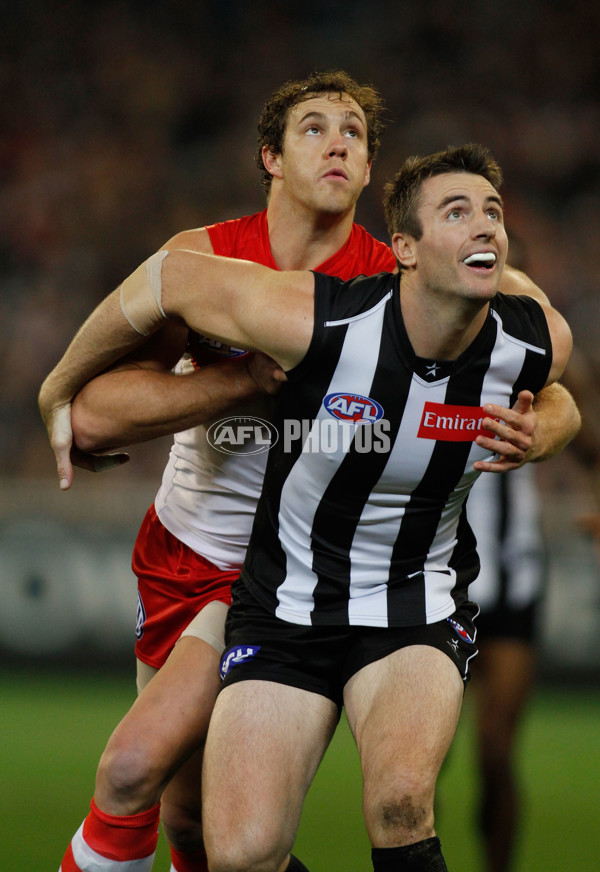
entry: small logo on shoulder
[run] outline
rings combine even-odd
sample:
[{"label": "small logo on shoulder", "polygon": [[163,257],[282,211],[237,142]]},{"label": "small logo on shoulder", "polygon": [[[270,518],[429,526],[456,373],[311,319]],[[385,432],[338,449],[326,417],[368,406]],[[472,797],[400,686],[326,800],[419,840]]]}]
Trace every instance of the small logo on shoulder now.
[{"label": "small logo on shoulder", "polygon": [[460,624],[451,618],[449,616],[446,620],[451,624],[459,636],[465,641],[471,644],[474,644],[474,640]]},{"label": "small logo on shoulder", "polygon": [[231,669],[235,666],[253,659],[260,650],[260,646],[245,645],[235,646],[226,651],[221,659],[220,676],[223,681]]}]

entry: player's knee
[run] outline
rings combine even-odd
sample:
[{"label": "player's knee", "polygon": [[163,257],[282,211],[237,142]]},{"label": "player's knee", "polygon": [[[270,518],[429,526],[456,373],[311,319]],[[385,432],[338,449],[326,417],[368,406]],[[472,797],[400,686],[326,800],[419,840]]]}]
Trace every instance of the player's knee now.
[{"label": "player's knee", "polygon": [[257,833],[254,838],[237,842],[233,839],[223,838],[218,845],[207,851],[209,864],[210,872],[279,872],[285,865],[286,858],[289,853],[290,848],[272,844],[261,840]]},{"label": "player's knee", "polygon": [[101,807],[116,814],[135,814],[159,802],[164,785],[162,772],[154,766],[150,757],[143,749],[135,745],[122,744],[111,739],[100,760],[96,780],[96,797],[101,799]]},{"label": "player's knee", "polygon": [[382,805],[380,811],[380,820],[382,828],[389,832],[398,834],[401,845],[409,838],[429,832],[433,824],[431,809],[416,797],[406,795],[397,800],[390,801]]},{"label": "player's knee", "polygon": [[209,860],[209,867],[212,872],[279,872],[285,863],[285,858],[282,860],[276,860],[273,858],[264,858],[254,857],[238,858],[231,856],[229,857],[222,857],[216,860]]},{"label": "player's knee", "polygon": [[376,803],[370,815],[375,818],[376,831],[385,838],[386,843],[402,845],[430,837],[434,833],[433,791],[418,784],[404,784],[380,797]]}]

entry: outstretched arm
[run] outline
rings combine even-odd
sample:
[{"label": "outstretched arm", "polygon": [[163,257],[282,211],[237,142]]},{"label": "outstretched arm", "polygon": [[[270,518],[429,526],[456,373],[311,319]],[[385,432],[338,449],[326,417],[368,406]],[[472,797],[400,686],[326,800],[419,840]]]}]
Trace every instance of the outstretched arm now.
[{"label": "outstretched arm", "polygon": [[[158,293],[160,304],[156,304],[156,269],[154,273],[154,287],[150,289],[145,271],[138,269],[124,284],[101,303],[80,329],[59,364],[45,380],[39,395],[40,408],[59,462],[59,476],[63,489],[70,485],[68,457],[70,446],[70,405],[72,398],[84,384],[124,355],[141,346],[147,339],[125,316],[121,307],[121,292],[133,290],[133,296],[124,296],[135,304],[128,309],[135,312],[135,319],[144,321],[148,310],[152,313],[149,323],[144,322],[142,329],[149,334],[155,333],[168,317],[180,326],[184,324],[233,346],[266,351],[288,369],[303,357],[312,336],[314,280],[311,273],[280,273],[249,262],[230,260],[196,252],[176,250],[160,264]],[[156,267],[156,255],[149,259]]]},{"label": "outstretched arm", "polygon": [[230,359],[225,359],[189,372],[179,373],[138,366],[116,368],[96,377],[86,384],[73,400],[72,423],[76,447],[85,452],[102,452],[147,441],[197,426],[235,407],[240,401],[250,399],[263,393],[274,394],[285,378],[283,371],[272,359],[258,352]]},{"label": "outstretched arm", "polygon": [[[275,362],[261,354],[246,355],[237,360],[215,360],[195,371],[175,375],[173,368],[186,348],[189,332],[184,324],[170,320],[137,351],[85,384],[74,398],[71,410],[65,407],[57,422],[50,419],[52,430],[49,434],[63,488],[71,485],[74,466],[97,472],[120,465],[130,459],[126,453],[99,453],[181,431],[204,422],[215,415],[228,410],[241,400],[249,399],[262,392],[274,393],[285,376]],[[181,248],[209,254],[213,253],[211,239],[205,227],[179,232],[163,248]]]}]

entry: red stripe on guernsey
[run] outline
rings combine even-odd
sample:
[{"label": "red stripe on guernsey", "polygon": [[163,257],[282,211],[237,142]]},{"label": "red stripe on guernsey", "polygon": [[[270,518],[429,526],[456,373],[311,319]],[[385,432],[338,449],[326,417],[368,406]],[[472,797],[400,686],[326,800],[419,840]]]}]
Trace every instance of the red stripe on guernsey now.
[{"label": "red stripe on guernsey", "polygon": [[474,441],[479,435],[494,439],[495,434],[483,427],[481,421],[486,415],[481,407],[453,405],[430,402],[424,404],[423,412],[417,437],[445,441],[455,441],[459,442]]},{"label": "red stripe on guernsey", "polygon": [[83,837],[86,844],[95,851],[103,856],[113,860],[124,861],[147,857],[155,852],[157,843],[160,808],[159,804],[146,812],[128,816],[113,816],[100,811],[92,800],[91,813],[85,820],[83,828]]}]

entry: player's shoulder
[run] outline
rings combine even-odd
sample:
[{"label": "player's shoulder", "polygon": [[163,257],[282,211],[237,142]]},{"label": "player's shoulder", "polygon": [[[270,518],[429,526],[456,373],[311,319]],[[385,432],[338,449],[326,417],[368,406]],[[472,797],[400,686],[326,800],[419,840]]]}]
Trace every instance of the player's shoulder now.
[{"label": "player's shoulder", "polygon": [[315,273],[315,292],[318,312],[321,308],[324,319],[345,320],[366,315],[391,297],[397,286],[397,277],[386,271],[372,275],[360,275],[352,279],[344,280],[338,277]]},{"label": "player's shoulder", "polygon": [[493,308],[499,311],[507,311],[522,312],[523,310],[534,311],[542,311],[542,304],[536,299],[528,294],[505,293],[499,291],[496,295],[493,301]]},{"label": "player's shoulder", "polygon": [[545,293],[532,281],[530,277],[520,270],[506,264],[501,277],[499,289],[502,293],[509,295],[525,295],[538,301],[539,303],[549,305],[549,300]]},{"label": "player's shoulder", "polygon": [[543,318],[543,312],[540,303],[528,295],[498,292],[492,302],[492,309],[495,310],[505,323],[513,323],[518,324],[524,317],[526,320]]},{"label": "player's shoulder", "polygon": [[259,237],[264,233],[263,224],[266,228],[266,221],[264,211],[257,213],[185,230],[179,232],[169,239],[163,248],[182,248],[193,251],[222,254],[233,256],[241,240],[251,240]]},{"label": "player's shoulder", "polygon": [[354,252],[360,252],[359,256],[363,262],[371,267],[366,274],[372,274],[375,272],[386,271],[393,272],[396,267],[396,263],[395,258],[389,244],[375,237],[360,224],[354,223],[352,226],[352,233],[349,241],[351,247]]},{"label": "player's shoulder", "polygon": [[549,334],[548,315],[555,311],[551,307],[545,306],[529,295],[506,294],[499,292],[492,302],[492,308],[500,319],[504,333],[525,342],[533,342],[537,345],[549,345]]},{"label": "player's shoulder", "polygon": [[200,227],[198,228],[188,229],[178,232],[167,241],[163,247],[166,249],[182,249],[204,253],[213,254],[213,249],[210,236],[206,227]]}]

